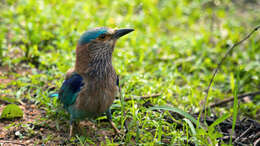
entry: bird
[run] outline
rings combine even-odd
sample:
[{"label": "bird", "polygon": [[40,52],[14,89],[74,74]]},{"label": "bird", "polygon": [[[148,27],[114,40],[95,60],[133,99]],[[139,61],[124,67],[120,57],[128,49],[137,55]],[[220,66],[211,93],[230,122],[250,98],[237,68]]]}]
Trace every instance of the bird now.
[{"label": "bird", "polygon": [[115,29],[104,27],[99,27],[87,31],[82,34],[79,39],[76,48],[76,57],[75,66],[67,71],[64,81],[57,95],[59,100],[62,104],[64,109],[69,113],[70,120],[69,137],[71,137],[73,133],[73,128],[77,123],[79,121],[87,118],[92,119],[97,117],[105,113],[108,120],[110,124],[117,134],[121,133],[116,127],[112,120],[112,117],[110,108],[119,90],[119,79],[114,68],[112,64],[112,57],[115,45],[118,39],[123,36],[135,30],[131,28]]}]

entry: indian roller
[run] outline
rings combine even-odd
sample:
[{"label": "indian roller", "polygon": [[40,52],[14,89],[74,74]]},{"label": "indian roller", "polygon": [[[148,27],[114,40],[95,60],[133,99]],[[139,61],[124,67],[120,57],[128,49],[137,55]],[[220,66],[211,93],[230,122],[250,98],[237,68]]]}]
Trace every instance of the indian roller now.
[{"label": "indian roller", "polygon": [[85,32],[80,38],[77,45],[76,50],[76,58],[75,67],[67,72],[65,79],[59,91],[58,96],[59,99],[65,109],[70,115],[70,130],[69,135],[71,138],[73,131],[73,125],[75,125],[77,121],[87,118],[89,119],[97,117],[102,114],[105,113],[111,125],[116,133],[121,133],[120,132],[112,121],[112,115],[111,117],[110,107],[114,100],[117,94],[119,89],[118,84],[118,77],[112,65],[112,56],[116,42],[119,38],[133,31],[135,29],[114,29],[103,27],[99,28],[96,28]]}]

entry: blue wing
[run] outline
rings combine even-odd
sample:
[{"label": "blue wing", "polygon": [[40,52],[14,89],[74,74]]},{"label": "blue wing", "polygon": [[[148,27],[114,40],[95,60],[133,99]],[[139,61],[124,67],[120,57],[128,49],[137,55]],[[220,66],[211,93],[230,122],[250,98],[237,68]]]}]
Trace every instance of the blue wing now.
[{"label": "blue wing", "polygon": [[71,77],[64,81],[61,88],[59,92],[59,99],[63,104],[65,109],[67,109],[67,107],[73,104],[76,100],[78,94],[81,88],[84,84],[83,82],[83,78],[78,74],[74,73]]}]

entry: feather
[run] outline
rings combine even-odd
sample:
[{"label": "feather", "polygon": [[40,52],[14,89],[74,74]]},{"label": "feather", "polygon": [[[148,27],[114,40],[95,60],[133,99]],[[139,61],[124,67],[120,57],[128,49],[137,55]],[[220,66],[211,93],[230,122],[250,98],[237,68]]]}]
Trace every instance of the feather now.
[{"label": "feather", "polygon": [[50,94],[48,97],[52,98],[57,97],[60,95],[57,93],[53,93],[54,94]]},{"label": "feather", "polygon": [[83,82],[83,78],[78,74],[74,73],[71,77],[64,81],[61,88],[59,92],[59,99],[63,104],[65,109],[66,109],[75,102],[78,94],[81,88],[84,84]]}]

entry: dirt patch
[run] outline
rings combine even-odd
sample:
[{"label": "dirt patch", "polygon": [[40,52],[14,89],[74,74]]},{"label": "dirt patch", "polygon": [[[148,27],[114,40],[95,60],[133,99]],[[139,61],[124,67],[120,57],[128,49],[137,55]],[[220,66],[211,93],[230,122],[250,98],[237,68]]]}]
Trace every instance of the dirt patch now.
[{"label": "dirt patch", "polygon": [[[72,141],[68,139],[69,131],[69,120],[62,121],[57,119],[57,120],[50,118],[46,118],[47,114],[45,110],[40,107],[36,106],[35,103],[27,101],[29,102],[22,104],[18,105],[24,112],[23,118],[19,119],[7,120],[0,120],[0,144],[7,145],[23,145],[46,144],[55,144],[55,145],[59,144],[63,145],[64,144],[68,144],[79,143],[79,139],[75,139]],[[110,139],[114,137],[114,132],[110,126],[108,122],[103,122],[99,124],[99,128],[95,126],[97,125],[89,121],[82,121],[77,129],[76,133],[91,138],[91,142],[89,143],[97,144],[101,142],[105,143],[106,138]],[[5,106],[1,104],[0,109],[0,114]]]}]

